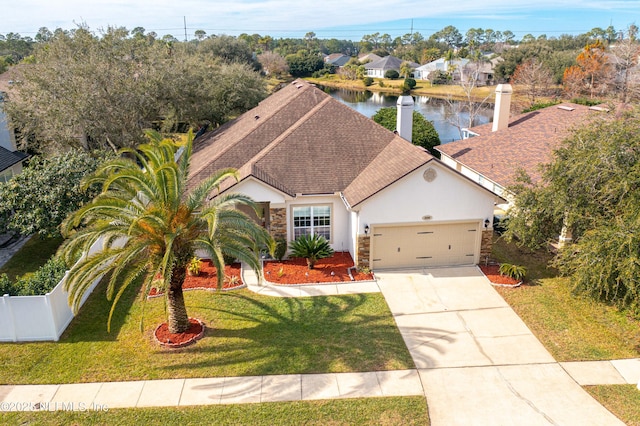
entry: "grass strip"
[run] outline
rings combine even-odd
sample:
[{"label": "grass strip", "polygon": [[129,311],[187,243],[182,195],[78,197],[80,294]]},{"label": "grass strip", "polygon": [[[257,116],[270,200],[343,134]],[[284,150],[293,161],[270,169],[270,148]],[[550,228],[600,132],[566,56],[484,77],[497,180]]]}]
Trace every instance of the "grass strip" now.
[{"label": "grass strip", "polygon": [[380,425],[384,426],[407,425],[430,425],[425,397],[394,397],[392,398],[374,398],[273,403],[184,407],[124,409],[113,409],[106,411],[70,411],[10,413],[0,414],[0,422],[8,424],[55,425],[66,424],[89,425],[113,425],[156,424],[189,426],[194,425],[250,425],[254,426],[291,425]]},{"label": "grass strip", "polygon": [[572,294],[572,286],[571,279],[567,277],[557,277],[557,272],[547,266],[551,256],[544,253],[532,253],[518,248],[499,239],[494,244],[494,257],[501,261],[527,266],[529,279],[527,284],[517,288],[495,288],[528,326],[536,336],[558,361],[578,361],[634,358],[640,356],[640,321],[613,307],[588,298]]},{"label": "grass strip", "polygon": [[635,385],[609,385],[605,386],[586,386],[585,389],[598,401],[628,426],[640,426],[640,392]]}]

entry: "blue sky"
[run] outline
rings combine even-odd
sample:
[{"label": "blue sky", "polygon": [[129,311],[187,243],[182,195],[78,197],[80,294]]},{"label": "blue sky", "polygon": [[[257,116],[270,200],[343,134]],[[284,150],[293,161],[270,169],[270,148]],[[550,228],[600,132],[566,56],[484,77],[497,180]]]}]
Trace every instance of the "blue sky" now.
[{"label": "blue sky", "polygon": [[364,34],[387,33],[394,37],[409,33],[412,27],[426,37],[448,25],[456,26],[463,34],[471,27],[503,31],[511,30],[518,39],[526,34],[554,36],[584,33],[595,27],[605,28],[611,24],[619,31],[634,23],[640,26],[640,0],[537,0],[484,0],[429,1],[423,0],[328,0],[310,2],[295,0],[237,0],[231,1],[209,0],[0,0],[0,35],[12,32],[32,37],[40,27],[71,29],[83,21],[93,30],[113,26],[123,26],[129,29],[139,26],[162,35],[171,34],[180,39],[184,39],[184,21],[186,17],[187,37],[192,38],[195,30],[202,29],[208,34],[238,35],[242,33],[301,38],[308,32],[315,32],[319,38],[351,39],[358,42]]}]

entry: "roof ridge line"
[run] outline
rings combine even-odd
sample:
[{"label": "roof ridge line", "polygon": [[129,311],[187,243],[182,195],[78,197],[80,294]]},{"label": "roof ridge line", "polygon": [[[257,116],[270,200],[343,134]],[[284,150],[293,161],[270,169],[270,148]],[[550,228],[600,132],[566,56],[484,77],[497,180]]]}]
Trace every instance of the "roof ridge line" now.
[{"label": "roof ridge line", "polygon": [[[226,149],[216,151],[216,155],[211,158],[218,158],[233,148],[238,141],[247,137],[258,130],[262,125],[262,123],[252,128],[247,132],[237,138],[236,142],[228,145]],[[267,115],[263,118],[262,122],[267,122],[275,116],[279,112],[289,104],[287,103],[282,103],[280,107],[267,110]],[[261,105],[265,101],[269,99],[269,97],[274,95],[276,93],[272,93],[271,95],[259,102],[258,106],[242,114],[237,118],[226,123],[232,123],[238,120]],[[195,175],[205,168],[206,168],[208,163],[204,163],[199,169],[193,169],[189,171]],[[294,97],[301,96],[299,95],[308,89],[305,86],[304,90],[296,90]],[[295,80],[292,85],[298,83]],[[308,87],[312,87],[310,84]]]}]

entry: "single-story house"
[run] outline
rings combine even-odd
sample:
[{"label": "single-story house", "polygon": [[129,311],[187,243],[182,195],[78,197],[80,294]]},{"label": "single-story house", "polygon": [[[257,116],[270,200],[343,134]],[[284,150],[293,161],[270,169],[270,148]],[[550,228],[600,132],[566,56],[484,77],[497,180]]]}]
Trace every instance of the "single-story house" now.
[{"label": "single-story house", "polygon": [[381,57],[380,56],[373,53],[368,53],[366,54],[362,54],[358,56],[358,61],[362,62],[360,63],[373,62],[381,59]]},{"label": "single-story house", "polygon": [[[380,78],[384,78],[385,73],[389,70],[397,70],[400,74],[400,67],[405,61],[399,58],[389,55],[375,61],[367,63],[364,65],[367,77]],[[413,62],[409,62],[410,66],[414,69],[420,66],[419,64]]]},{"label": "single-story house", "polygon": [[571,129],[595,114],[602,114],[606,109],[599,107],[591,107],[570,103],[565,103],[510,117],[510,111],[512,88],[507,84],[501,84],[496,87],[496,101],[493,122],[463,130],[463,139],[435,147],[441,154],[442,162],[490,190],[497,195],[509,198],[504,189],[515,183],[518,169],[524,169],[535,183],[540,180],[541,174],[540,165],[548,163],[552,160],[553,150],[568,136]]},{"label": "single-story house", "polygon": [[28,155],[17,150],[14,131],[3,108],[6,98],[6,93],[8,92],[13,81],[13,73],[8,71],[0,75],[0,182],[6,182],[14,176],[22,171],[23,163],[28,157]]},{"label": "single-story house", "polygon": [[430,81],[434,73],[438,71],[450,74],[453,82],[460,82],[461,80],[470,78],[475,75],[477,85],[485,85],[493,83],[493,69],[500,59],[494,59],[490,61],[484,61],[479,64],[472,62],[467,58],[455,59],[450,61],[443,58],[441,58],[416,68],[414,72],[414,79]]},{"label": "single-story house", "polygon": [[[457,59],[449,61],[444,58],[441,58],[415,68],[414,78],[418,80],[429,80],[432,74],[433,73],[439,71],[445,73],[452,72],[455,76],[455,71],[467,64],[469,59]],[[458,80],[459,78],[459,72],[458,74]]]},{"label": "single-story house", "polygon": [[329,55],[324,58],[325,63],[327,63],[333,65],[337,67],[341,67],[345,65],[351,58],[350,56],[345,55],[341,53],[334,53]]},{"label": "single-story house", "polygon": [[[391,132],[306,82],[294,81],[236,119],[201,137],[195,142],[188,185],[193,187],[219,169],[231,167],[239,171],[239,181],[226,180],[219,193],[236,192],[247,194],[259,203],[263,214],[258,220],[276,237],[291,241],[304,233],[324,235],[334,250],[350,252],[357,266],[374,269],[474,264],[490,254],[493,208],[499,197],[439,161],[423,149],[403,139],[399,133]],[[406,123],[413,110],[412,99],[406,107],[400,121]],[[403,124],[402,135],[407,131]]]}]

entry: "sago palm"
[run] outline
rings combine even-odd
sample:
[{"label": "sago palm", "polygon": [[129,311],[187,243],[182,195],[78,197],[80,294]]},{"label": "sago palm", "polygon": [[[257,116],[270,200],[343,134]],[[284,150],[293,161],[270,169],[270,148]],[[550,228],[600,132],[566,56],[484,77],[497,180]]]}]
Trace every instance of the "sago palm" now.
[{"label": "sago palm", "polygon": [[179,160],[175,159],[176,145],[170,140],[163,140],[156,132],[149,132],[150,142],[134,149],[123,149],[121,158],[108,162],[86,181],[85,185],[102,184],[102,192],[93,200],[68,218],[63,225],[63,234],[68,237],[61,249],[61,253],[68,260],[76,258],[98,240],[102,240],[102,250],[87,257],[83,257],[71,269],[65,284],[72,307],[77,311],[82,296],[93,281],[103,275],[108,278],[107,298],[113,302],[108,320],[108,328],[116,305],[126,288],[141,278],[145,289],[150,290],[152,281],[160,278],[164,284],[169,330],[172,334],[188,330],[189,321],[183,296],[182,286],[189,262],[197,249],[206,250],[217,270],[218,288],[224,283],[224,254],[243,261],[260,274],[259,249],[266,245],[272,250],[273,242],[267,231],[235,207],[240,204],[256,207],[250,198],[241,194],[221,194],[209,201],[211,195],[225,179],[237,177],[233,169],[220,170],[191,191],[186,192],[193,138],[191,134]]},{"label": "sago palm", "polygon": [[313,269],[317,261],[324,258],[330,257],[334,254],[334,250],[330,246],[329,242],[322,236],[315,234],[311,235],[307,234],[299,236],[296,240],[291,242],[290,247],[292,251],[292,256],[305,258],[309,269]]}]

